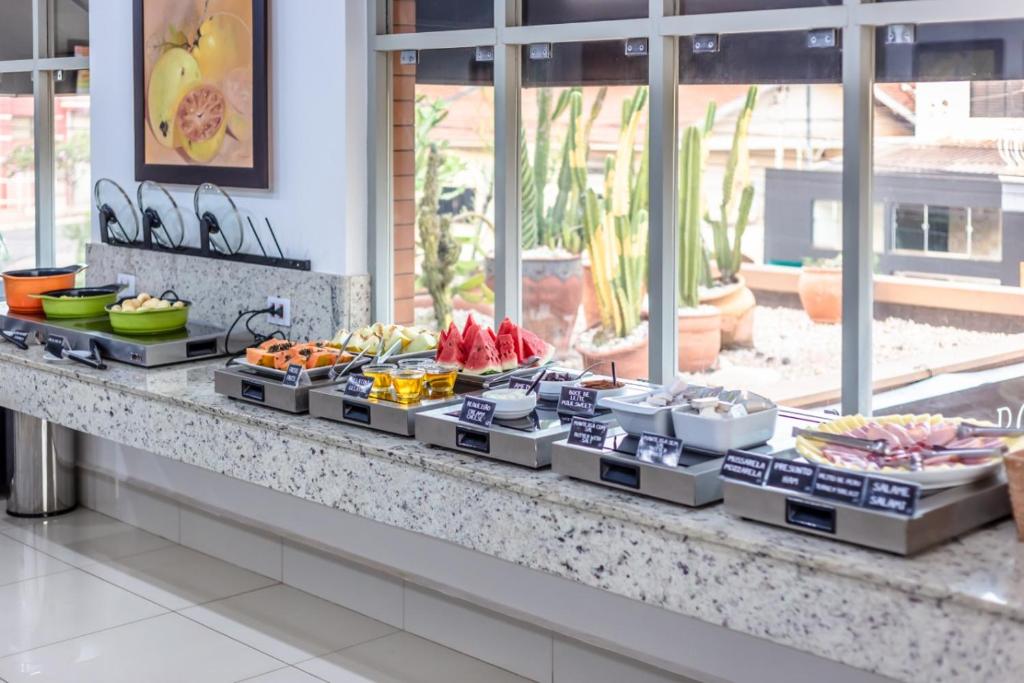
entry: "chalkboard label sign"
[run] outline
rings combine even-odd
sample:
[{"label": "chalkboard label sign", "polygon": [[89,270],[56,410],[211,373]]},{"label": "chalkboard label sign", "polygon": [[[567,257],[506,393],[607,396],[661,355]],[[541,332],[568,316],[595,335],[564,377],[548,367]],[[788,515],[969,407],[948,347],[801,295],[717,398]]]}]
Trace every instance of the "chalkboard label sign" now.
[{"label": "chalkboard label sign", "polygon": [[915,484],[872,477],[868,477],[863,505],[865,508],[898,514],[912,517],[915,513],[921,487]]},{"label": "chalkboard label sign", "polygon": [[65,350],[67,346],[67,342],[65,338],[61,336],[52,334],[47,337],[45,344],[45,351],[52,356],[58,358],[62,358]]},{"label": "chalkboard label sign", "polygon": [[532,387],[533,383],[531,380],[517,377],[512,377],[509,381],[508,385],[509,389],[519,389],[528,390]]},{"label": "chalkboard label sign", "polygon": [[768,475],[767,485],[777,488],[800,493],[811,493],[817,468],[814,464],[803,463],[781,459],[774,459]]},{"label": "chalkboard label sign", "polygon": [[682,452],[683,442],[679,439],[662,435],[644,432],[641,437],[637,446],[636,457],[641,461],[674,467],[678,465],[679,458]]},{"label": "chalkboard label sign", "polygon": [[608,429],[607,424],[576,417],[572,421],[568,441],[569,444],[597,450],[601,450],[605,441]]},{"label": "chalkboard label sign", "polygon": [[482,427],[490,427],[493,421],[496,408],[496,402],[474,397],[468,396],[464,398],[460,411],[459,420],[462,422]]},{"label": "chalkboard label sign", "polygon": [[863,498],[866,481],[865,476],[831,468],[819,467],[814,482],[812,492],[815,496],[859,506]]},{"label": "chalkboard label sign", "polygon": [[283,386],[288,387],[297,387],[299,386],[303,371],[305,368],[303,364],[290,364],[287,369],[285,376],[282,381]]},{"label": "chalkboard label sign", "polygon": [[741,451],[731,451],[726,455],[720,470],[720,477],[760,486],[764,484],[768,471],[773,459],[769,457]]},{"label": "chalkboard label sign", "polygon": [[345,395],[357,398],[368,398],[372,389],[374,382],[374,378],[362,375],[350,375],[345,387]]},{"label": "chalkboard label sign", "polygon": [[558,413],[590,417],[595,414],[597,401],[597,390],[577,387],[562,386],[558,406]]},{"label": "chalkboard label sign", "polygon": [[23,330],[18,330],[11,333],[10,334],[11,337],[21,343],[26,343],[28,336],[28,332]]}]

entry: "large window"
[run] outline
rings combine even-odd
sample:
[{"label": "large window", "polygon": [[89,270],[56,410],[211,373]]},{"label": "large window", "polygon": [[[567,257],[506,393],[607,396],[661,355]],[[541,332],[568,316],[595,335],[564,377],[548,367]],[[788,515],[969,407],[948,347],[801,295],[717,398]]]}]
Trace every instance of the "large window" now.
[{"label": "large window", "polygon": [[[369,171],[375,187],[372,239],[376,316],[433,321],[460,313],[472,309],[487,318],[511,315],[552,342],[567,365],[614,357],[623,369],[626,349],[644,349],[628,375],[664,381],[681,372],[699,381],[755,389],[787,404],[811,407],[839,403],[848,411],[870,410],[873,392],[904,389],[935,373],[975,370],[1024,358],[1024,342],[1017,339],[1024,298],[1024,221],[1024,65],[1020,57],[1024,23],[1008,5],[998,4],[976,21],[970,3],[945,3],[926,17],[914,12],[915,0],[682,0],[536,1],[379,0],[369,62],[376,93],[369,109],[377,141],[394,140],[390,153],[372,155]],[[458,267],[450,278],[427,288],[429,255],[416,224],[418,215],[459,225]],[[424,183],[411,164],[436,146],[453,167],[433,210],[422,213]],[[403,135],[428,93],[447,111],[445,121],[425,134]],[[443,72],[426,73],[432,53],[461,54]],[[944,362],[960,352],[965,362]]]},{"label": "large window", "polygon": [[[58,263],[63,265],[82,260],[90,229],[91,188],[89,166],[88,0],[9,0],[0,4],[0,270]],[[33,31],[42,26],[48,27],[42,41],[33,41]],[[33,16],[34,7],[40,15]]]}]

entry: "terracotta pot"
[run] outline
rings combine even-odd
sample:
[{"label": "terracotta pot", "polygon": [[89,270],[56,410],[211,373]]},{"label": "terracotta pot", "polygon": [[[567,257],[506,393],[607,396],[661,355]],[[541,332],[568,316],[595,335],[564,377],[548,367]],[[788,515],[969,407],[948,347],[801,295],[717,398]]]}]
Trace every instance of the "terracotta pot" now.
[{"label": "terracotta pot", "polygon": [[1008,454],[1004,459],[1013,513],[1017,528],[1019,540],[1024,541],[1024,453],[1019,452]]},{"label": "terracotta pot", "polygon": [[842,270],[835,268],[813,267],[804,266],[801,270],[798,286],[799,296],[804,309],[813,322],[831,324],[842,322]]},{"label": "terracotta pot", "polygon": [[700,300],[702,304],[712,305],[721,312],[722,335],[721,344],[723,348],[753,347],[753,332],[756,301],[754,294],[746,285],[745,279],[738,275],[738,281],[732,284],[716,287],[703,293]]},{"label": "terracotta pot", "polygon": [[[556,256],[532,258],[528,255],[523,258],[523,326],[555,347],[557,353],[564,356],[569,351],[584,290],[582,262],[578,255],[560,257]],[[494,276],[493,259],[487,259],[487,282],[493,288]]]},{"label": "terracotta pot", "polygon": [[700,372],[713,367],[717,362],[721,346],[721,333],[722,323],[720,310],[713,306],[703,305],[695,309],[678,309],[678,338],[679,370],[683,372]]},{"label": "terracotta pot", "polygon": [[595,283],[594,284],[592,269],[589,263],[583,263],[582,267],[583,271],[583,293],[582,300],[586,326],[589,329],[600,323],[601,319]]},{"label": "terracotta pot", "polygon": [[649,343],[648,337],[644,336],[641,340],[630,346],[611,349],[594,348],[581,345],[576,345],[576,350],[582,357],[583,367],[587,367],[594,363],[605,362],[602,366],[595,367],[594,371],[603,374],[611,374],[610,361],[616,362],[616,376],[628,379],[641,379],[649,377],[648,351]]}]

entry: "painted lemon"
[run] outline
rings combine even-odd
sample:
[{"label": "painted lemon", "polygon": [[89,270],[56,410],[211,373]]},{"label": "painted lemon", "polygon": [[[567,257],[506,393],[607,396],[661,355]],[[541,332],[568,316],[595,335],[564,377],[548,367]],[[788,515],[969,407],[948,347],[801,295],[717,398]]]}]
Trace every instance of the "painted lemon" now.
[{"label": "painted lemon", "polygon": [[196,38],[192,46],[192,55],[196,60],[206,81],[219,84],[230,71],[238,67],[251,63],[252,57],[252,47],[251,32],[244,20],[234,14],[220,13],[209,17],[199,27]]},{"label": "painted lemon", "polygon": [[148,120],[152,133],[159,143],[165,147],[171,148],[175,147],[174,130],[174,118],[182,98],[189,89],[200,82],[201,76],[199,64],[189,52],[182,48],[171,48],[162,54],[156,62],[151,72],[147,95]]},{"label": "painted lemon", "polygon": [[193,161],[205,163],[211,161],[218,153],[223,143],[228,122],[228,107],[223,93],[216,87],[207,84],[196,86],[188,91],[180,101],[175,118],[175,141]]}]

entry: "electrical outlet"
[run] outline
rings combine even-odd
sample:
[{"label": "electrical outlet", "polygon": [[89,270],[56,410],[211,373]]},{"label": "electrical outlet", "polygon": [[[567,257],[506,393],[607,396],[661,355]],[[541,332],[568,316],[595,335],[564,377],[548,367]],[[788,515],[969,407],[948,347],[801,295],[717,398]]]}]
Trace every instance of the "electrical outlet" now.
[{"label": "electrical outlet", "polygon": [[275,307],[275,312],[269,315],[268,320],[269,323],[283,327],[290,327],[291,321],[290,299],[275,297],[267,297],[267,307]]},{"label": "electrical outlet", "polygon": [[117,285],[123,284],[127,286],[122,290],[119,296],[125,298],[132,298],[136,296],[136,276],[132,274],[118,273],[116,280]]}]

